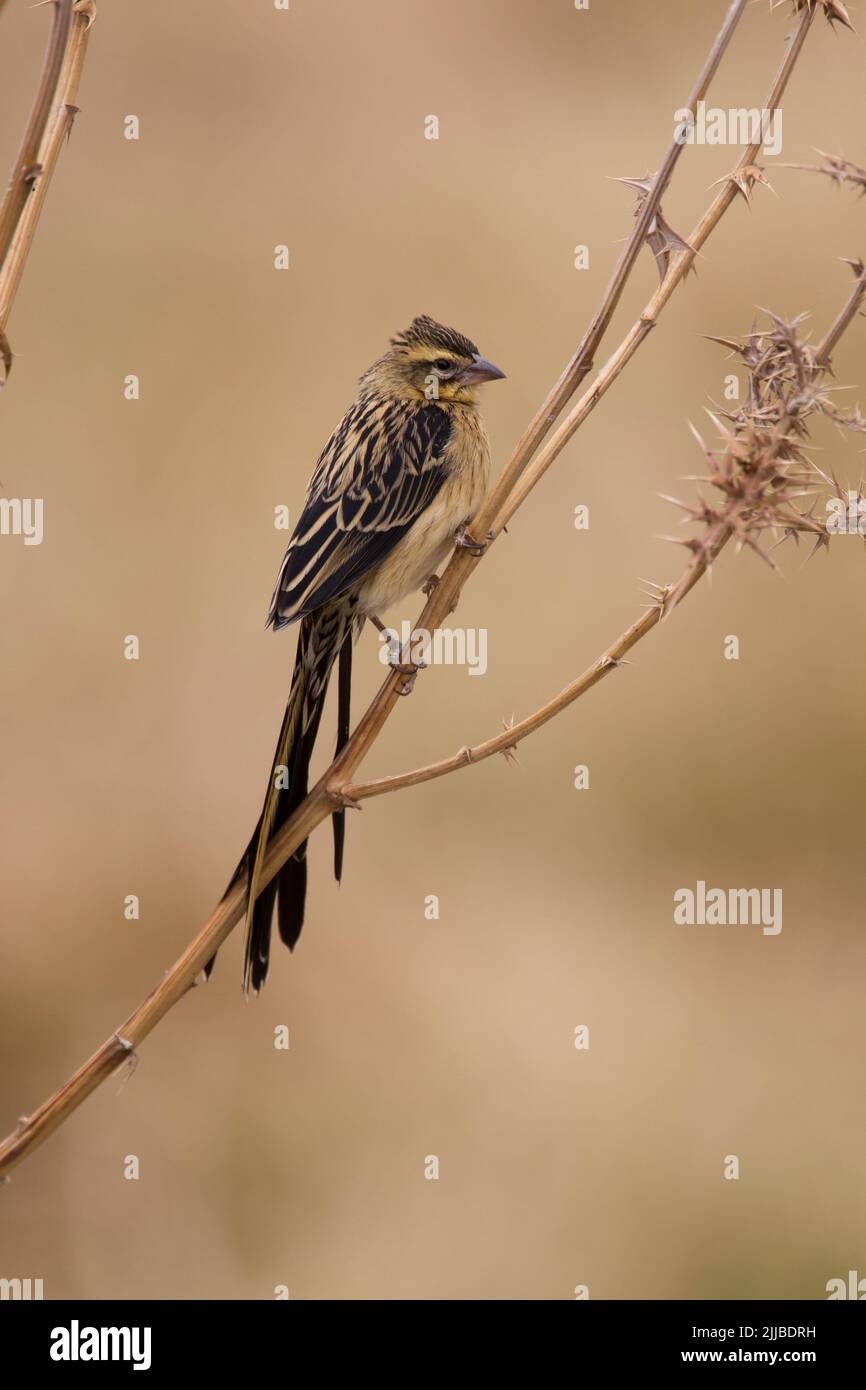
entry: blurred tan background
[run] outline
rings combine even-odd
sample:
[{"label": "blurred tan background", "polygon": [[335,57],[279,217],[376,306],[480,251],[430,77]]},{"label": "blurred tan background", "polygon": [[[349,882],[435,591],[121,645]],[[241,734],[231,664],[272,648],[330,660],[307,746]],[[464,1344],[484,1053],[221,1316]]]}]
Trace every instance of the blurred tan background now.
[{"label": "blurred tan background", "polygon": [[[264,996],[243,1005],[238,932],[222,952],[212,985],[189,996],[147,1041],[133,1077],[107,1083],[0,1193],[0,1276],[44,1277],[46,1297],[269,1298],[281,1283],[298,1299],[567,1299],[583,1283],[594,1298],[823,1297],[827,1279],[865,1268],[863,995],[864,547],[842,538],[828,557],[781,550],[785,579],[733,552],[618,676],[521,747],[519,768],[498,760],[351,814],[344,885],[332,883],[330,831],[312,842],[308,925],[294,958],[278,946]],[[248,0],[100,3],[70,147],[64,152],[9,330],[18,358],[2,404],[2,493],[45,498],[45,544],[3,538],[3,768],[0,1129],[7,1131],[117,1026],[196,932],[225,885],[259,807],[293,656],[294,635],[264,633],[263,619],[286,537],[272,526],[276,504],[297,510],[318,451],[389,334],[424,312],[466,331],[509,375],[484,396],[498,464],[574,348],[631,225],[633,195],[610,178],[653,169],[725,10],[723,2],[612,0],[579,14],[568,1],[294,0],[288,14]],[[655,537],[677,526],[657,491],[687,493],[702,461],[687,432],[732,366],[702,335],[745,332],[759,304],[827,323],[849,286],[838,257],[866,254],[866,203],[818,178],[771,169],[774,190],[731,210],[647,345],[472,579],[458,621],[489,629],[489,674],[434,668],[398,709],[365,771],[393,772],[494,734],[505,715],[529,713],[587,665],[640,610],[639,576],[675,578],[683,556]],[[863,43],[817,24],[785,101],[783,160],[809,160],[814,145],[866,162]],[[15,0],[2,13],[2,169],[9,169],[39,73],[48,14]],[[784,889],[784,930],[674,926],[672,893],[696,882]],[[719,106],[761,104],[790,21],[751,6],[709,100]],[[737,151],[688,150],[664,212],[687,235]],[[857,485],[861,446],[824,430],[823,462]],[[837,354],[840,381],[866,383],[863,325]],[[657,281],[647,252],[614,329],[629,324]],[[356,713],[382,673],[366,635],[356,662]],[[274,245],[290,245],[290,272],[272,269]],[[575,764],[590,765],[590,791],[572,789]],[[141,661],[123,660],[125,634],[140,636]],[[128,893],[141,895],[141,921],[123,920]],[[740,1182],[722,1179],[726,1154],[740,1156]],[[290,1052],[273,1050],[275,1025],[290,1026]],[[574,531],[575,504],[590,506],[590,531]],[[575,244],[590,245],[590,270],[574,271]],[[575,1025],[590,1026],[591,1050],[574,1051]],[[141,400],[123,400],[128,373],[141,376]],[[723,660],[723,639],[738,634],[742,659]],[[123,139],[125,115],[139,115],[141,140]],[[439,142],[422,138],[427,114],[440,117]],[[442,916],[425,921],[424,896],[436,893]],[[427,1154],[439,1156],[440,1181],[424,1180]],[[140,1181],[122,1176],[128,1154],[140,1157]]]}]

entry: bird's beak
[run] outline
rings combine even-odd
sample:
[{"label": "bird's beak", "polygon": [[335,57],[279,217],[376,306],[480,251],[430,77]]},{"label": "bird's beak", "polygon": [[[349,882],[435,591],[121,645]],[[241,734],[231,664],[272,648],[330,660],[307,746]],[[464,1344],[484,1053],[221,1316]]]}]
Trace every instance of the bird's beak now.
[{"label": "bird's beak", "polygon": [[488,360],[475,353],[472,364],[466,368],[460,373],[459,380],[461,384],[474,384],[504,378],[506,374]]}]

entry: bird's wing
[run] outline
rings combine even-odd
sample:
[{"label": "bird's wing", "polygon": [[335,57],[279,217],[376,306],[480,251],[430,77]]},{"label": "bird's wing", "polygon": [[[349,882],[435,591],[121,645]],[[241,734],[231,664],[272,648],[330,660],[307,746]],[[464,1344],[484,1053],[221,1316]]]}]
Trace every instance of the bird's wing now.
[{"label": "bird's wing", "polygon": [[451,435],[451,423],[447,411],[437,405],[362,397],[353,404],[325,447],[312,478],[303,509],[284,558],[271,601],[268,620],[276,629],[292,622],[349,589],[388,553],[435,497],[449,471],[443,457]]}]

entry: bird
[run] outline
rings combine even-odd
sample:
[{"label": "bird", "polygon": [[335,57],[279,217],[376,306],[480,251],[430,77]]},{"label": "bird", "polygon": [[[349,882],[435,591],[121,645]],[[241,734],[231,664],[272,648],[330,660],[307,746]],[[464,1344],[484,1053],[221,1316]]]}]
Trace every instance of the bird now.
[{"label": "bird", "polygon": [[[476,541],[469,528],[489,485],[490,447],[476,397],[479,385],[506,376],[463,334],[423,314],[391,338],[387,350],[360,376],[357,394],[319,456],[273,589],[266,625],[276,631],[298,622],[299,632],[291,684],[261,814],[228,889],[247,877],[243,992],[259,994],[268,974],[274,912],[281,940],[293,951],[302,931],[306,895],[306,842],[299,846],[268,884],[261,886],[261,871],[268,843],[307,795],[310,764],[333,667],[338,664],[337,753],[348,741],[352,648],[367,619],[382,630],[379,614],[417,589],[436,584],[435,572],[455,543],[481,553],[486,541]],[[342,876],[345,810],[334,812],[334,872],[338,883]]]}]

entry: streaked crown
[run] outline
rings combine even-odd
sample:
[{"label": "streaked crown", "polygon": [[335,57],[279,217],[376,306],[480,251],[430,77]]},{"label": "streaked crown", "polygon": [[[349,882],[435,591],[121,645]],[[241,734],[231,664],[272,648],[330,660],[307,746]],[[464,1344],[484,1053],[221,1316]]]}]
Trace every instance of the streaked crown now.
[{"label": "streaked crown", "polygon": [[426,348],[442,350],[459,358],[470,360],[478,353],[478,348],[473,342],[456,330],[443,325],[426,315],[415,317],[408,328],[395,335],[390,341],[392,348]]}]

